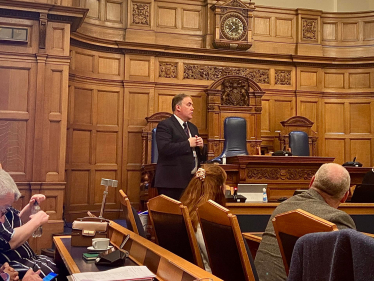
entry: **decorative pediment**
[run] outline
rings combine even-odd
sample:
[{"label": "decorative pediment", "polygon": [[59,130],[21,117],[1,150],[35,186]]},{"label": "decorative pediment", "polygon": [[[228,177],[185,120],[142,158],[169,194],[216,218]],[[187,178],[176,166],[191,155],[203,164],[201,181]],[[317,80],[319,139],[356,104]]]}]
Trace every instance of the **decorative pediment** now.
[{"label": "decorative pediment", "polygon": [[283,127],[292,126],[308,127],[312,127],[314,123],[315,122],[313,122],[307,118],[302,116],[293,116],[286,120],[279,123],[281,123]]},{"label": "decorative pediment", "polygon": [[225,2],[227,3],[222,4],[222,6],[227,7],[245,8],[248,8],[248,6],[241,1],[239,0],[231,0],[229,1]]}]

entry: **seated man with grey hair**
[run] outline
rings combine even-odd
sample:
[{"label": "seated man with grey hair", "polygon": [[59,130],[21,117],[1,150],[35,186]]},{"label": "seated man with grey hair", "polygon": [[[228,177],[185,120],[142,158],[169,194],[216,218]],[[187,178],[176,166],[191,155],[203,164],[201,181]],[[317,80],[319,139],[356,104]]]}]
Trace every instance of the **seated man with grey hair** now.
[{"label": "seated man with grey hair", "polygon": [[38,227],[48,222],[49,217],[44,211],[40,211],[34,215],[30,215],[35,201],[40,203],[45,200],[45,196],[41,194],[36,194],[32,196],[29,202],[20,212],[11,207],[13,203],[19,199],[21,194],[11,176],[5,171],[0,168],[0,264],[9,263],[9,265],[19,272],[20,278],[31,268],[34,271],[40,272],[40,276],[43,277],[47,275],[51,272],[57,272],[57,267],[48,257],[40,255],[36,255],[29,245],[27,241]]},{"label": "seated man with grey hair", "polygon": [[283,202],[274,210],[268,223],[255,258],[255,264],[259,277],[260,281],[267,280],[286,280],[287,278],[272,222],[272,220],[276,215],[297,209],[301,209],[321,218],[329,221],[337,225],[338,229],[350,228],[355,229],[355,224],[352,218],[345,212],[337,209],[340,204],[345,202],[349,194],[350,180],[350,176],[347,170],[343,166],[333,163],[329,163],[321,166],[311,180],[310,185],[308,190],[298,195],[294,196]]}]

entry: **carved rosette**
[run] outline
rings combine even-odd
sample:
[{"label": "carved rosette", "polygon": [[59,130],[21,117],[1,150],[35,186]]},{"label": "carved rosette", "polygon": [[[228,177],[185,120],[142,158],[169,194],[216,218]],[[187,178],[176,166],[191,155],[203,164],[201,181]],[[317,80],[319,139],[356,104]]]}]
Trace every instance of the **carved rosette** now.
[{"label": "carved rosette", "polygon": [[133,24],[142,25],[149,25],[149,18],[150,4],[146,3],[133,3],[133,8],[132,12],[133,18]]},{"label": "carved rosette", "polygon": [[247,82],[246,84],[246,81],[238,79],[226,79],[222,85],[221,103],[222,105],[241,106],[249,106],[249,87]]},{"label": "carved rosette", "polygon": [[177,76],[177,63],[160,62],[159,65],[159,77],[166,78],[176,78]]},{"label": "carved rosette", "polygon": [[287,70],[275,70],[275,84],[278,85],[291,85],[291,71]]},{"label": "carved rosette", "polygon": [[268,180],[310,180],[313,176],[317,170],[299,169],[290,169],[268,168],[247,168],[246,174],[248,179],[253,180],[263,180],[261,179]]},{"label": "carved rosette", "polygon": [[257,83],[265,84],[269,84],[269,69],[257,69],[241,68],[227,67],[213,66],[193,64],[184,64],[184,74],[183,79],[206,80],[217,80],[225,76],[232,75],[242,76],[249,78],[253,80]]},{"label": "carved rosette", "polygon": [[316,19],[302,19],[302,39],[311,40],[317,41],[317,24],[318,24]]}]

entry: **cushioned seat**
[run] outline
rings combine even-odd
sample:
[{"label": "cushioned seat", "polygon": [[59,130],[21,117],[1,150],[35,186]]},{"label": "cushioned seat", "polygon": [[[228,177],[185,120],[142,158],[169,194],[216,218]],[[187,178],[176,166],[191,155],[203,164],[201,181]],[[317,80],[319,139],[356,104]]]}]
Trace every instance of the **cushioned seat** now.
[{"label": "cushioned seat", "polygon": [[318,281],[322,280],[329,281],[339,281],[374,280],[374,268],[372,265],[374,258],[374,239],[352,229],[343,229],[343,230],[326,233],[318,233],[308,234],[302,237],[297,242],[292,257],[289,276],[287,280],[292,281]]},{"label": "cushioned seat", "polygon": [[132,207],[130,202],[127,196],[123,191],[124,190],[119,190],[120,195],[120,201],[123,208],[123,211],[126,222],[127,228],[128,229],[133,232],[142,236],[142,237],[146,237],[146,235],[142,224],[140,220],[140,218],[136,210]]},{"label": "cushioned seat", "polygon": [[302,131],[293,131],[289,133],[289,146],[291,150],[292,155],[297,156],[310,156],[309,147],[309,139],[307,133],[306,133]]},{"label": "cushioned seat", "polygon": [[247,131],[246,130],[246,119],[239,117],[227,117],[224,121],[224,138],[225,138],[223,151],[219,156],[211,160],[211,162],[222,162],[222,156],[224,155],[227,157],[239,155],[248,155],[246,140]]},{"label": "cushioned seat", "polygon": [[272,221],[277,240],[282,257],[285,268],[287,276],[289,272],[289,267],[291,260],[292,254],[295,244],[298,239],[304,235],[311,233],[318,232],[324,232],[337,231],[338,229],[336,225],[326,220],[311,214],[301,209],[295,210],[280,214],[274,217]]},{"label": "cushioned seat", "polygon": [[194,264],[204,268],[201,256],[194,231],[192,225],[187,208],[180,202],[164,195],[160,195],[149,200],[147,204],[149,213],[150,220],[152,224],[157,244],[175,254]]},{"label": "cushioned seat", "polygon": [[212,272],[216,276],[226,281],[240,281],[259,280],[250,251],[243,238],[236,216],[231,214],[228,209],[225,208],[213,201],[210,200],[198,208],[198,216],[204,239]]}]

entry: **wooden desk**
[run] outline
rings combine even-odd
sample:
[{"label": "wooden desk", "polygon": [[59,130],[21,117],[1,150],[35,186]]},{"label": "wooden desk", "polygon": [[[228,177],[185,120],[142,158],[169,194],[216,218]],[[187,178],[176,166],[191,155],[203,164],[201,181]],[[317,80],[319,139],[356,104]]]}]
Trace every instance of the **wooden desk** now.
[{"label": "wooden desk", "polygon": [[[220,279],[191,263],[168,251],[148,240],[113,222],[110,222],[109,229],[109,235],[112,245],[118,248],[127,234],[129,234],[130,238],[124,247],[125,250],[129,251],[131,261],[138,265],[146,265],[156,276],[159,281],[191,281],[200,278],[210,278],[215,281],[223,281]],[[65,245],[63,240],[67,236],[55,236],[53,239],[56,246],[56,261],[62,261],[67,268],[70,274],[81,272],[81,268],[72,257],[68,249]],[[110,267],[105,268],[110,269]]]},{"label": "wooden desk", "polygon": [[231,166],[227,171],[228,179],[233,179],[235,183],[250,183],[267,184],[268,186],[267,192],[269,201],[275,201],[282,197],[291,197],[296,189],[307,189],[311,179],[320,166],[325,163],[333,162],[334,158],[328,157],[299,157],[293,156],[289,157],[281,156],[276,157],[268,156],[258,156],[245,155],[241,156],[227,157],[227,163],[239,166],[236,172],[231,172]]},{"label": "wooden desk", "polygon": [[[274,210],[280,203],[227,203],[226,207],[234,214],[237,215],[242,232],[249,232],[264,231],[267,223]],[[357,229],[362,232],[374,233],[374,225],[371,223],[374,219],[374,203],[344,203],[339,206],[339,209],[349,214],[355,222]]]},{"label": "wooden desk", "polygon": [[[299,157],[295,156],[287,157],[280,156],[276,157],[268,156],[248,156],[244,155],[242,156],[227,157],[227,165],[220,165],[226,172],[228,176],[227,183],[232,186],[241,183],[255,183],[268,184],[268,200],[273,202],[282,197],[291,197],[296,189],[308,189],[311,178],[322,164],[332,162],[335,158],[327,157]],[[146,179],[149,192],[142,192],[141,203],[144,209],[146,200],[155,196],[157,191],[151,184],[155,174],[156,164],[149,164],[142,167]],[[371,170],[371,167],[346,167],[351,177],[351,185],[361,184],[365,173]]]}]

